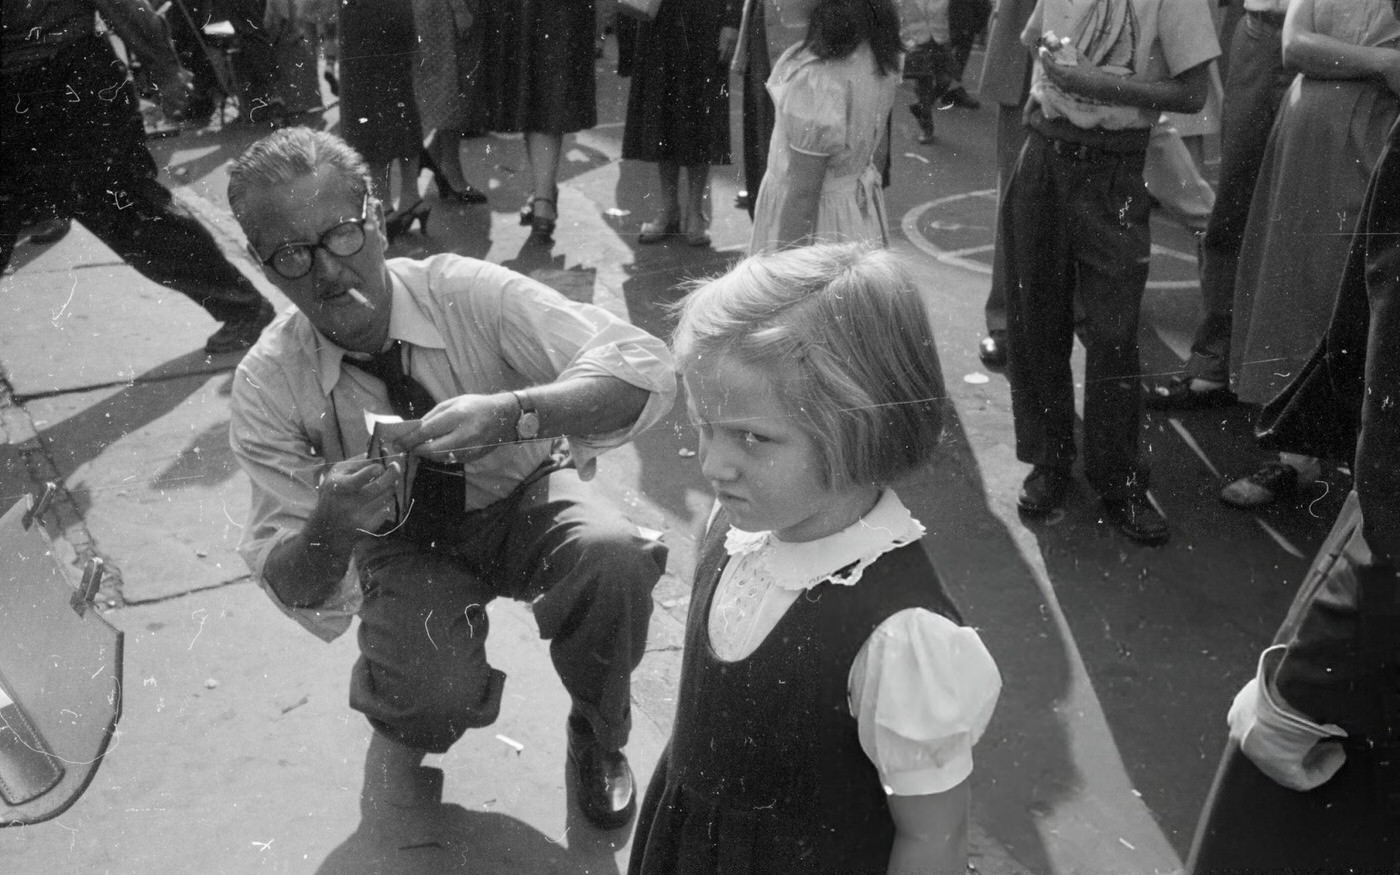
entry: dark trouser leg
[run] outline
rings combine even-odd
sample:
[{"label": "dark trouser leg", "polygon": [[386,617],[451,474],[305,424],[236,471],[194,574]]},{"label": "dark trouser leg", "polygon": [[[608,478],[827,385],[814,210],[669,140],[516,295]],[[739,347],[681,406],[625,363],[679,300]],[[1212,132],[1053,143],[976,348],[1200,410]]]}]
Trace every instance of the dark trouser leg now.
[{"label": "dark trouser leg", "polygon": [[220,87],[212,62],[208,56],[200,28],[212,21],[211,0],[177,0],[165,16],[173,42],[177,49],[181,64],[193,74],[192,93],[184,115],[189,118],[202,119],[210,115],[215,107],[215,95]]},{"label": "dark trouser leg", "polygon": [[1108,161],[1084,162],[1082,182],[1074,187],[1073,237],[1078,278],[1077,294],[1085,316],[1079,332],[1086,349],[1084,404],[1084,466],[1086,478],[1105,499],[1122,499],[1146,489],[1146,473],[1138,459],[1138,435],[1141,418],[1141,401],[1138,329],[1141,299],[1147,278],[1150,255],[1150,200],[1143,178],[1144,153],[1133,153]]},{"label": "dark trouser leg", "polygon": [[229,19],[237,37],[239,50],[234,57],[238,82],[244,90],[244,94],[238,95],[240,114],[244,121],[263,122],[268,120],[272,103],[276,96],[275,89],[278,72],[275,46],[263,27],[263,22],[266,0],[227,0]]},{"label": "dark trouser leg", "polygon": [[948,9],[949,41],[951,47],[953,63],[951,70],[954,80],[960,82],[974,43],[978,36],[985,30],[991,10],[991,4],[986,0],[951,0]]},{"label": "dark trouser leg", "polygon": [[438,753],[446,751],[467,729],[490,725],[498,716],[505,675],[487,664],[485,650],[489,624],[485,606],[495,594],[491,582],[475,576],[465,562],[446,551],[428,551],[404,539],[384,538],[363,545],[356,558],[365,592],[358,633],[360,656],[352,672],[349,705],[365,714],[377,731],[406,747]]},{"label": "dark trouser leg", "polygon": [[[217,322],[256,318],[266,303],[258,291],[226,258],[206,228],[173,202],[170,192],[157,180],[157,169],[148,149],[134,94],[105,39],[95,37],[78,43],[45,66],[6,80],[7,92],[12,80],[24,93],[14,99],[33,100],[32,112],[13,118],[5,127],[5,154],[24,166],[30,179],[41,174],[55,181],[69,180],[77,188],[71,202],[71,214],[148,279],[180,292],[202,306]],[[75,102],[44,98],[48,95],[65,93],[69,88],[81,98]]]},{"label": "dark trouser leg", "polygon": [[1001,201],[1026,137],[1026,129],[1022,123],[1022,107],[998,104],[996,144],[998,207],[995,228],[991,282],[984,310],[987,332],[1005,332],[1007,327],[1005,280],[1005,245],[1003,237],[1001,217]]},{"label": "dark trouser leg", "polygon": [[1049,151],[1045,137],[1032,133],[1026,142],[1019,163],[1006,188],[1001,217],[1005,254],[1009,353],[1007,375],[1011,386],[1017,457],[1024,462],[1068,470],[1074,458],[1074,393],[1070,357],[1074,335],[1074,276],[1070,259],[1069,192],[1063,190],[1058,158]]},{"label": "dark trouser leg", "polygon": [[1229,77],[1225,83],[1221,138],[1221,156],[1216,199],[1203,240],[1201,254],[1201,281],[1204,315],[1194,337],[1186,375],[1221,382],[1227,382],[1236,268],[1259,167],[1280,101],[1292,77],[1282,67],[1280,29],[1247,15],[1236,27],[1230,49]]},{"label": "dark trouser leg", "polygon": [[366,544],[357,560],[368,585],[360,630],[361,658],[353,674],[351,701],[383,733],[408,746],[433,751],[445,750],[468,728],[488,725],[497,717],[503,676],[485,660],[486,617],[483,606],[498,594],[531,602],[541,637],[551,641],[551,657],[576,709],[587,718],[604,748],[622,748],[630,731],[630,675],[644,654],[652,590],[665,565],[666,548],[641,537],[636,528],[571,469],[547,475],[499,503],[463,517],[454,537],[429,550],[401,537]]},{"label": "dark trouser leg", "polygon": [[753,4],[750,26],[749,56],[743,80],[742,93],[743,155],[744,183],[748,196],[746,208],[752,220],[754,207],[767,164],[767,154],[775,118],[775,108],[765,85],[771,66],[768,57],[762,4]]},{"label": "dark trouser leg", "polygon": [[563,470],[541,479],[525,491],[513,527],[499,544],[497,565],[514,598],[531,600],[541,637],[550,641],[551,658],[576,710],[588,720],[603,749],[621,749],[630,734],[630,676],[643,657],[652,606],[651,592],[665,567],[667,551],[662,544],[645,538],[592,484],[580,481],[573,470]]}]

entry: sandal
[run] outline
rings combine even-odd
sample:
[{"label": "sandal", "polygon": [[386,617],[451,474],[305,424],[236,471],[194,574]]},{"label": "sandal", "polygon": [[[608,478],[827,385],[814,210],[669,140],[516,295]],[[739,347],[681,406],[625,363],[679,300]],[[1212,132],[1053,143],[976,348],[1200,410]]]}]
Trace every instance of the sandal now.
[{"label": "sandal", "polygon": [[681,234],[680,219],[673,219],[667,222],[657,221],[648,221],[643,223],[638,234],[638,243],[643,244],[653,244],[663,242],[668,238]]}]

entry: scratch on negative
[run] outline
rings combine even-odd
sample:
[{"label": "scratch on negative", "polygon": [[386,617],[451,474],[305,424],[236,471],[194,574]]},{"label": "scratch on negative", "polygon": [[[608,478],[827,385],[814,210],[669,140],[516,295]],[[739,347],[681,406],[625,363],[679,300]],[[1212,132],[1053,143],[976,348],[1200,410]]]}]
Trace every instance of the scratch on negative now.
[{"label": "scratch on negative", "polygon": [[432,637],[430,630],[428,627],[428,623],[434,610],[430,609],[424,621],[425,634],[427,635],[428,639],[433,646],[435,650],[439,649]]}]

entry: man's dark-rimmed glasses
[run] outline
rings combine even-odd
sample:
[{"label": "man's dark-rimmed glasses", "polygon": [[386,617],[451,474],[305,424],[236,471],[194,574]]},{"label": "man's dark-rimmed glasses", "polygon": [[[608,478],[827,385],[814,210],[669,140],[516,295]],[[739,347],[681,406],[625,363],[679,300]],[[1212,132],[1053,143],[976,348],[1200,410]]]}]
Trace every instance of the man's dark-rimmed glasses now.
[{"label": "man's dark-rimmed glasses", "polygon": [[362,250],[366,237],[364,226],[368,217],[369,196],[366,190],[362,203],[360,218],[343,221],[325,231],[316,243],[290,243],[280,246],[267,258],[262,260],[263,265],[269,266],[280,276],[289,280],[299,279],[310,273],[314,262],[316,249],[323,249],[338,257],[350,257]]}]

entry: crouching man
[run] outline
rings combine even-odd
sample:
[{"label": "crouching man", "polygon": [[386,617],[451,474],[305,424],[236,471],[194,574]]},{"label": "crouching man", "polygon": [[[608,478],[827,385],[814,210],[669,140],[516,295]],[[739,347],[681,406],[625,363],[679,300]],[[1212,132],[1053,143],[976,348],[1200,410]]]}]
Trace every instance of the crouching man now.
[{"label": "crouching man", "polygon": [[[598,455],[644,430],[671,409],[675,391],[672,362],[663,343],[597,307],[572,303],[538,282],[499,266],[449,254],[418,260],[385,258],[384,214],[360,156],[334,135],[295,127],[278,131],[251,146],[231,169],[228,197],[253,255],[297,309],[271,326],[238,367],[232,398],[231,443],[252,484],[252,506],[240,552],[277,605],[324,640],[342,634],[358,614],[360,655],[351,673],[350,704],[372,724],[362,801],[364,816],[402,825],[408,842],[424,845],[441,795],[442,772],[421,766],[425,753],[443,753],[470,728],[490,725],[498,715],[505,676],[486,662],[487,602],[499,595],[529,601],[572,704],[566,732],[582,813],[601,828],[622,827],[635,811],[633,776],[622,751],[630,730],[630,676],[643,655],[654,584],[665,567],[665,547],[646,539],[589,483]],[[369,414],[396,414],[411,424],[372,452]]]}]

